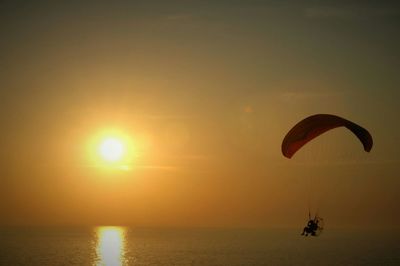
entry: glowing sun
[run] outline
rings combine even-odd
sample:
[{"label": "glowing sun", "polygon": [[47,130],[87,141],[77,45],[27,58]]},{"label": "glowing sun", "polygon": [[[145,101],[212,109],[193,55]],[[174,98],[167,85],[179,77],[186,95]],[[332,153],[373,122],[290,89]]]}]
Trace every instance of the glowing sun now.
[{"label": "glowing sun", "polygon": [[99,153],[102,158],[106,161],[111,162],[116,162],[120,161],[123,157],[125,153],[125,146],[123,142],[119,139],[117,138],[105,138],[101,143],[99,147]]}]

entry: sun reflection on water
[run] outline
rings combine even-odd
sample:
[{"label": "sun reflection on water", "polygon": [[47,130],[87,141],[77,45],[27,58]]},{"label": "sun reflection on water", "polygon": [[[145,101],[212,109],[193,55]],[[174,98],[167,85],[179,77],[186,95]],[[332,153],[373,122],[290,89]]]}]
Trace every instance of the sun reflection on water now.
[{"label": "sun reflection on water", "polygon": [[122,227],[110,227],[98,227],[95,229],[96,243],[96,260],[94,265],[99,266],[125,266],[126,264],[126,228]]}]

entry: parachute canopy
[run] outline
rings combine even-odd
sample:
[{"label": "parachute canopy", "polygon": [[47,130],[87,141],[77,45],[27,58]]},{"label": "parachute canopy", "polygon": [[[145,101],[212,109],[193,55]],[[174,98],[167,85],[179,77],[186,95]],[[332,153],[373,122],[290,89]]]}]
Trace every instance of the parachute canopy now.
[{"label": "parachute canopy", "polygon": [[373,145],[373,139],[369,132],[364,128],[350,121],[335,115],[327,114],[317,114],[308,117],[297,123],[286,135],[281,145],[282,152],[285,157],[290,158],[302,147],[310,141],[325,132],[338,127],[345,127],[354,133],[363,145],[365,151],[369,152]]}]

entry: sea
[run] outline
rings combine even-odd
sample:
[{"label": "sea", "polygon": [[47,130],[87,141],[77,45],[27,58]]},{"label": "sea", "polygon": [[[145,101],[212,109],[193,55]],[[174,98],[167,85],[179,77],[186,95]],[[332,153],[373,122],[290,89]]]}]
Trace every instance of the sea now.
[{"label": "sea", "polygon": [[317,237],[305,237],[300,235],[301,230],[297,229],[198,229],[154,228],[136,228],[113,226],[103,226],[99,227],[0,227],[0,265],[15,266],[21,265],[44,266],[71,265],[86,265],[123,266],[127,265],[142,266],[237,266],[281,265],[400,265],[400,236],[399,232],[356,230],[326,230]]}]

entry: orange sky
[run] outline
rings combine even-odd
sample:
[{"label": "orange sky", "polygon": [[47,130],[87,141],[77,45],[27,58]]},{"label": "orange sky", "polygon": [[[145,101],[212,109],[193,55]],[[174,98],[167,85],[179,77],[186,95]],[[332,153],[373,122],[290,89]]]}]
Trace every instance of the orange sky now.
[{"label": "orange sky", "polygon": [[[1,110],[0,225],[109,225],[166,226],[302,226],[309,207],[317,209],[331,226],[373,227],[396,226],[400,220],[398,204],[399,126],[396,122],[399,113],[398,66],[399,59],[398,6],[383,2],[379,5],[350,3],[340,5],[328,2],[324,5],[288,1],[265,4],[258,1],[221,1],[217,3],[199,1],[150,4],[144,1],[113,3],[99,2],[95,5],[73,1],[63,5],[43,1],[36,4],[6,1],[1,12],[0,33],[7,37],[0,45],[1,67],[0,78]],[[285,134],[298,120],[315,113],[333,113],[352,120],[367,128],[374,136],[375,144],[370,154],[364,152],[359,142],[345,128],[330,132],[306,146],[289,161],[281,155],[280,144]],[[132,140],[135,151],[128,171],[103,169],[88,153],[88,145],[100,132],[115,129]]]}]

